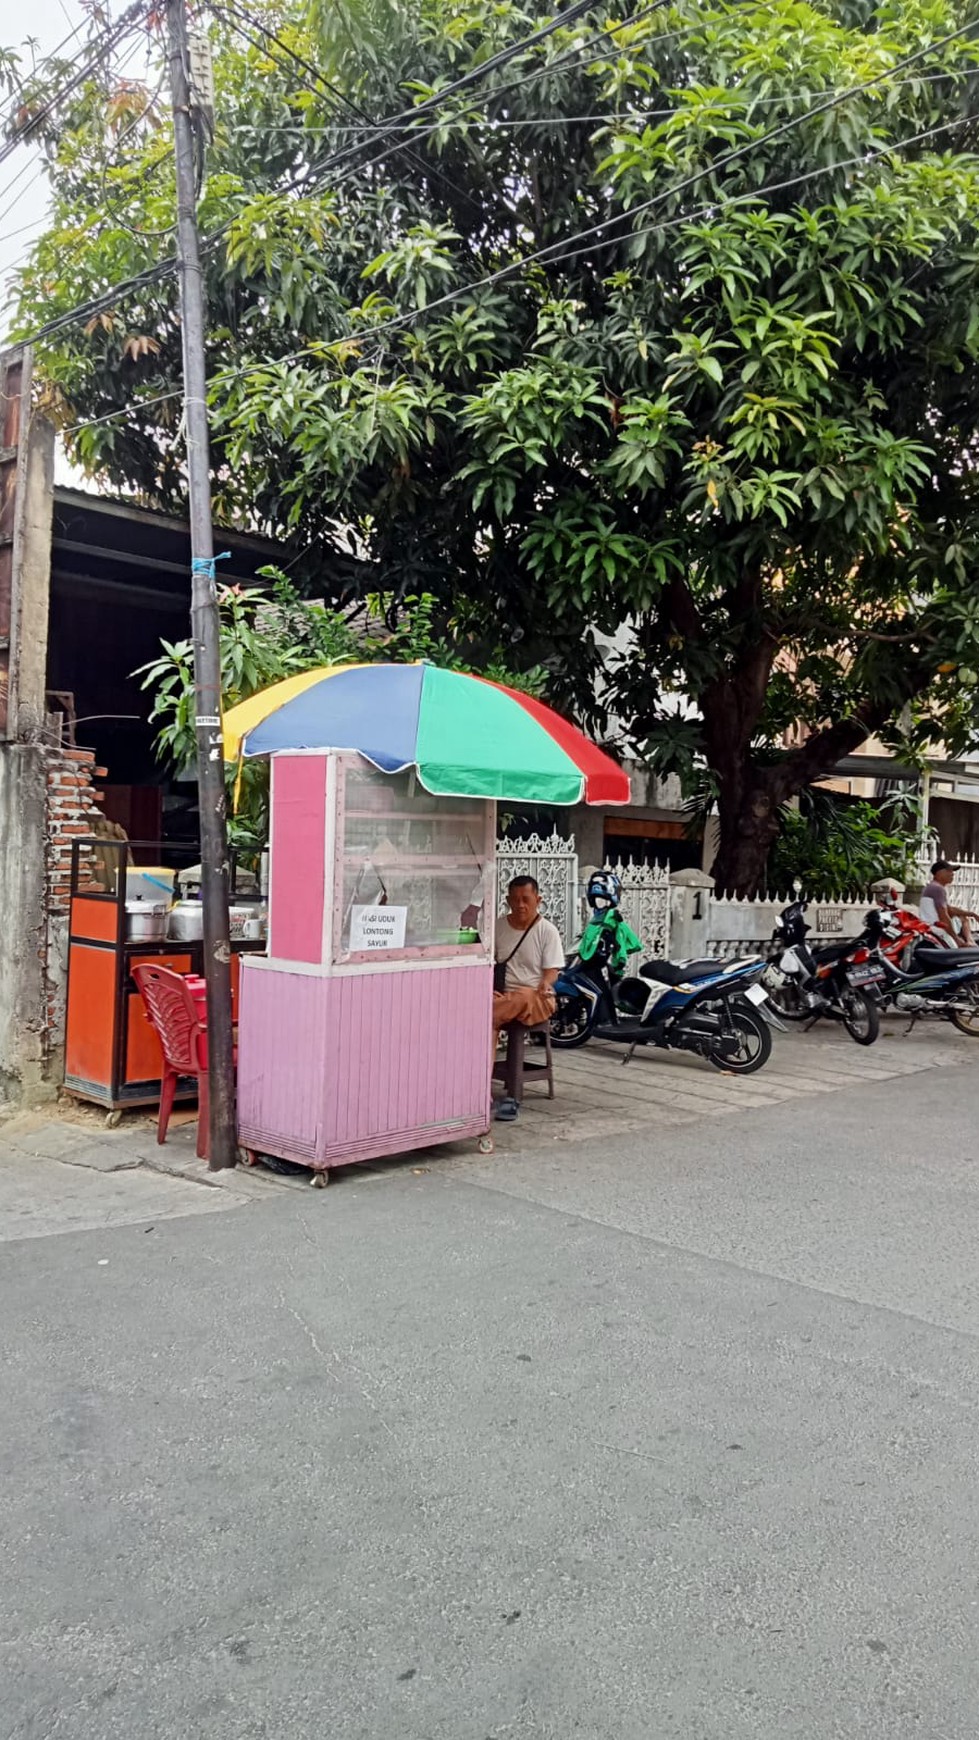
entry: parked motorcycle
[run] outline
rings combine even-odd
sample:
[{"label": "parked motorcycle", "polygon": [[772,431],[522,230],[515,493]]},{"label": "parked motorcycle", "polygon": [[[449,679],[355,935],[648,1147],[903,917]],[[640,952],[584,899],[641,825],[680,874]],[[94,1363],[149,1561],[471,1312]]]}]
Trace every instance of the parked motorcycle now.
[{"label": "parked motorcycle", "polygon": [[931,928],[907,913],[874,910],[867,917],[867,936],[878,937],[878,952],[886,977],[879,993],[881,1009],[909,1015],[912,1025],[922,1017],[948,1019],[961,1033],[979,1038],[979,948],[949,948],[935,942]]},{"label": "parked motorcycle", "polygon": [[767,1062],[772,1050],[771,1030],[760,1012],[769,999],[760,981],[766,965],[760,956],[728,962],[709,959],[678,962],[654,959],[641,966],[639,976],[614,983],[606,965],[600,975],[593,962],[564,969],[555,986],[558,1008],[551,1025],[552,1044],[579,1045],[592,1037],[628,1046],[626,1063],[639,1045],[694,1052],[719,1069],[742,1074],[753,1073]]},{"label": "parked motorcycle", "polygon": [[629,958],[642,944],[618,911],[622,885],[613,871],[594,872],[586,889],[591,915],[575,952],[554,985],[557,1007],[551,1022],[551,1045],[565,1049],[584,1045],[592,1036],[628,1045],[627,1063],[638,1044],[694,1051],[718,1067],[748,1074],[764,1065],[771,1051],[770,1023],[778,1025],[760,981],[765,962],[757,957],[731,962],[710,959],[672,962],[655,958],[641,967],[638,978],[624,978]]},{"label": "parked motorcycle", "polygon": [[860,937],[812,949],[806,940],[810,930],[804,918],[808,903],[800,898],[787,906],[775,921],[770,955],[764,983],[777,1013],[789,1021],[813,1023],[821,1018],[840,1022],[857,1044],[871,1045],[879,1036],[880,1018],[876,992],[885,982],[885,968],[876,953],[875,939],[865,931]]}]

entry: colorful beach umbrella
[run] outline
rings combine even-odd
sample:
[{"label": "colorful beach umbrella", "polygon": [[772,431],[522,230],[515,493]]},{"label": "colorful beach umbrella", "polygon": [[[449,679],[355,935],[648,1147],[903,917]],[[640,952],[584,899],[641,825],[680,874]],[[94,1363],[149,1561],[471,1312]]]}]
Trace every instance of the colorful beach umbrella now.
[{"label": "colorful beach umbrella", "polygon": [[224,718],[225,756],[235,763],[285,750],[326,749],[355,750],[380,769],[390,774],[413,766],[424,788],[437,795],[483,797],[516,802],[615,805],[629,802],[629,779],[623,770],[579,730],[542,702],[485,679],[418,663],[331,666],[300,673],[231,708]]}]

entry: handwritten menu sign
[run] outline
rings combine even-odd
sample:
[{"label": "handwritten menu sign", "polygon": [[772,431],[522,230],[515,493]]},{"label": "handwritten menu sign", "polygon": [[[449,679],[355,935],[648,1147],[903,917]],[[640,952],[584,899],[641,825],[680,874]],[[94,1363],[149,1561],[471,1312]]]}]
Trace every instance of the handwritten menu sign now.
[{"label": "handwritten menu sign", "polygon": [[349,945],[351,953],[363,951],[402,949],[405,945],[407,907],[391,905],[379,906],[354,905],[351,910],[350,939]]}]

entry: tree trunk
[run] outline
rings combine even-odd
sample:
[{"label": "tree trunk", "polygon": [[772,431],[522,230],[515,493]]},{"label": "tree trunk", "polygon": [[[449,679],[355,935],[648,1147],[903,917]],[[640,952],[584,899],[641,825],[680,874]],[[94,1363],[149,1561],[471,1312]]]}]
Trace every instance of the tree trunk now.
[{"label": "tree trunk", "polygon": [[[708,686],[702,694],[706,759],[717,780],[720,841],[712,871],[717,891],[753,896],[763,883],[769,850],[779,830],[778,806],[783,799],[775,794],[775,769],[754,766],[751,749],[764,708],[768,684],[777,646],[775,638],[760,631],[731,669]],[[741,582],[746,612],[759,583],[746,575]]]},{"label": "tree trunk", "polygon": [[713,741],[723,745],[723,752],[707,757],[718,778],[719,846],[711,871],[717,892],[752,898],[764,887],[769,851],[779,832],[779,809],[821,775],[830,772],[839,757],[851,753],[878,728],[886,714],[866,707],[855,710],[854,715],[823,728],[772,765],[755,766],[750,749],[736,753],[718,730]]},{"label": "tree trunk", "polygon": [[726,790],[722,781],[718,801],[720,832],[718,849],[711,871],[717,892],[749,897],[756,895],[764,885],[769,851],[779,831],[779,803],[764,773],[750,768],[745,769],[740,791]]}]

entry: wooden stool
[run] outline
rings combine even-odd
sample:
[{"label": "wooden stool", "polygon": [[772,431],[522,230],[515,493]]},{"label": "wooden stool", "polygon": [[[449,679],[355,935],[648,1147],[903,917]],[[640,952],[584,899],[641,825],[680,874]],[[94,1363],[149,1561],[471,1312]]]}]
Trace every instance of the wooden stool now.
[{"label": "wooden stool", "polygon": [[[505,1059],[494,1064],[492,1078],[503,1082],[507,1096],[518,1104],[522,1101],[525,1084],[542,1078],[546,1081],[549,1101],[554,1099],[553,1062],[549,1020],[531,1027],[515,1021],[506,1025],[502,1030],[508,1036]],[[544,1060],[539,1062],[525,1054],[527,1037],[531,1033],[544,1035]]]}]

